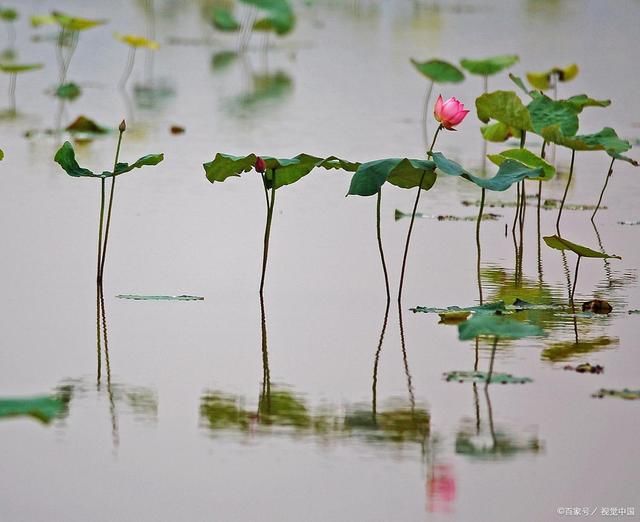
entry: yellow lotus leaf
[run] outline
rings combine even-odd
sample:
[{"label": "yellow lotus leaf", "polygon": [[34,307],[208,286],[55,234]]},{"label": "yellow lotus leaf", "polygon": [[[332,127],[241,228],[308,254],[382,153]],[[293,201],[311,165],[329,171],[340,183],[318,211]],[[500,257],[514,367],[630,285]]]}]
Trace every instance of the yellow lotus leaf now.
[{"label": "yellow lotus leaf", "polygon": [[159,47],[159,43],[153,40],[148,39],[144,37],[135,35],[114,33],[115,38],[132,47],[137,48],[142,47],[147,48],[153,50],[157,50]]},{"label": "yellow lotus leaf", "polygon": [[73,17],[60,12],[55,11],[52,12],[52,16],[59,25],[65,29],[71,31],[82,31],[96,26],[105,24],[108,20],[85,19],[87,18]]}]

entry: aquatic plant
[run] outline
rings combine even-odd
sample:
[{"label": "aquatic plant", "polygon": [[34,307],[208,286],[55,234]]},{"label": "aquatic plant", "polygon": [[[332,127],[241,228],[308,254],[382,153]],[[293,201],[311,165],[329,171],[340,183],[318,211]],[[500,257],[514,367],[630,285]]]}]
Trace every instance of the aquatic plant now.
[{"label": "aquatic plant", "polygon": [[[156,165],[164,159],[163,153],[145,155],[131,164],[118,162],[123,134],[127,128],[124,119],[120,125],[113,170],[100,173],[95,173],[86,168],[80,167],[75,158],[75,152],[72,145],[68,142],[64,143],[57,152],[54,159],[63,169],[67,174],[73,177],[84,177],[100,179],[101,187],[98,238],[98,252],[96,280],[99,286],[102,285],[112,211],[116,177],[137,168]],[[111,178],[110,192],[105,226],[106,178]]]},{"label": "aquatic plant", "polygon": [[18,19],[19,15],[17,10],[13,8],[9,7],[0,7],[0,21],[6,23],[7,27],[8,49],[12,49],[15,43],[16,35],[14,22]]},{"label": "aquatic plant", "polygon": [[575,78],[578,74],[579,70],[578,65],[574,63],[564,67],[555,66],[549,70],[541,72],[530,72],[526,73],[526,77],[530,84],[535,88],[544,91],[544,90],[553,89],[554,93],[554,99],[557,99],[557,86],[558,82],[566,82]]},{"label": "aquatic plant", "polygon": [[18,74],[36,70],[43,68],[43,64],[24,64],[6,63],[4,64],[0,64],[0,71],[9,74],[10,79],[9,90],[9,115],[16,115],[16,99],[15,95],[16,87],[16,79]]},{"label": "aquatic plant", "polygon": [[118,85],[119,89],[124,89],[134,67],[136,50],[139,48],[145,48],[154,51],[159,49],[159,43],[153,40],[140,36],[129,34],[114,33],[115,38],[129,46],[129,51],[127,61],[122,75]]},{"label": "aquatic plant", "polygon": [[483,77],[483,92],[488,92],[488,77],[504,70],[512,66],[519,61],[519,57],[516,55],[499,55],[483,59],[470,59],[464,58],[460,60],[461,66],[471,74],[478,75]]}]

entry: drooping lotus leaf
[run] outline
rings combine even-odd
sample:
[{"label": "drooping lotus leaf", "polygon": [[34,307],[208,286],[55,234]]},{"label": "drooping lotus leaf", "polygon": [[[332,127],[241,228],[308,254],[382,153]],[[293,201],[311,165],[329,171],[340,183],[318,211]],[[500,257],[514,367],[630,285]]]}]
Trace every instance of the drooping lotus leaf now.
[{"label": "drooping lotus leaf", "polygon": [[66,403],[58,397],[49,395],[51,396],[40,396],[25,398],[6,398],[0,399],[0,418],[20,416],[30,416],[44,423],[48,423],[65,410]]},{"label": "drooping lotus leaf", "polygon": [[402,158],[387,158],[363,163],[358,167],[351,181],[348,195],[370,196],[376,194],[386,181],[401,188],[411,188],[419,186],[422,179],[421,189],[429,190],[436,181],[435,166],[434,161]]},{"label": "drooping lotus leaf", "polygon": [[493,191],[502,191],[506,190],[516,183],[525,179],[544,179],[545,171],[542,166],[533,168],[529,167],[518,161],[507,158],[500,164],[497,174],[492,178],[481,178],[472,174],[455,162],[446,158],[441,152],[436,152],[431,155],[438,169],[445,174],[452,176],[460,176],[472,182],[478,186]]},{"label": "drooping lotus leaf", "polygon": [[559,81],[564,82],[569,81],[576,77],[579,71],[577,64],[572,64],[565,67],[554,67],[548,71],[540,72],[531,72],[526,74],[528,82],[537,89],[546,90],[552,86],[551,81],[552,76],[556,75]]},{"label": "drooping lotus leaf", "polygon": [[518,62],[519,58],[517,55],[501,55],[480,60],[464,59],[460,61],[461,66],[472,74],[487,76],[495,74],[513,65]]},{"label": "drooping lotus leaf", "polygon": [[237,31],[241,28],[241,24],[237,21],[232,12],[226,8],[220,7],[213,10],[212,16],[212,20],[213,26],[217,29],[221,31],[228,32],[233,32]]},{"label": "drooping lotus leaf", "polygon": [[55,11],[50,14],[56,22],[63,28],[70,31],[80,31],[92,28],[107,23],[107,20],[101,19],[89,19],[71,16],[61,12]]},{"label": "drooping lotus leaf", "polygon": [[116,298],[123,299],[141,301],[201,301],[205,298],[200,296],[184,295],[149,295],[127,294],[116,295]]},{"label": "drooping lotus leaf", "polygon": [[[254,6],[266,12],[266,20],[268,20],[268,25],[279,35],[284,35],[290,32],[295,27],[295,16],[292,8],[287,0],[241,0],[242,3]],[[266,28],[266,24],[262,23],[263,28]]]},{"label": "drooping lotus leaf", "polygon": [[411,58],[411,62],[418,71],[435,83],[458,83],[464,81],[464,74],[458,68],[446,61],[435,59],[424,62],[419,62]]},{"label": "drooping lotus leaf", "polygon": [[495,164],[499,166],[503,164],[506,160],[511,159],[519,162],[530,168],[542,168],[544,173],[539,179],[548,180],[554,177],[556,171],[554,167],[543,159],[527,149],[514,148],[503,151],[498,154],[488,155],[487,157]]},{"label": "drooping lotus leaf", "polygon": [[464,311],[471,312],[488,312],[505,311],[506,309],[504,301],[498,301],[496,302],[488,303],[481,305],[465,307],[451,306],[445,308],[429,307],[418,306],[409,310],[415,313],[417,312],[424,313],[435,313],[460,312]]},{"label": "drooping lotus leaf", "polygon": [[23,72],[27,72],[40,69],[44,67],[44,65],[39,63],[37,64],[26,64],[4,63],[0,63],[0,71],[11,74],[15,74]]},{"label": "drooping lotus leaf", "polygon": [[606,259],[610,258],[623,259],[617,255],[612,255],[593,250],[587,247],[573,243],[556,235],[553,236],[549,236],[543,237],[546,244],[553,249],[562,250],[569,250],[575,253],[579,256],[591,258],[602,258]]},{"label": "drooping lotus leaf", "polygon": [[631,148],[631,143],[618,137],[614,129],[607,127],[596,133],[587,135],[565,136],[557,125],[552,125],[542,130],[541,135],[546,141],[558,144],[577,151],[584,151],[605,150],[609,155],[625,152]]},{"label": "drooping lotus leaf", "polygon": [[522,322],[500,314],[475,314],[468,320],[458,325],[459,340],[469,340],[482,335],[494,336],[498,338],[503,338],[518,339],[531,336],[540,336],[545,333],[541,328],[533,324]]},{"label": "drooping lotus leaf", "polygon": [[158,42],[145,37],[131,34],[126,34],[114,33],[114,37],[118,40],[134,48],[146,48],[152,50],[157,50],[160,46]]},{"label": "drooping lotus leaf", "polygon": [[599,389],[596,393],[592,394],[592,397],[597,398],[611,397],[620,398],[626,400],[640,400],[640,389],[636,390],[625,388],[621,390],[607,389]]},{"label": "drooping lotus leaf", "polygon": [[2,7],[4,8],[0,8],[0,19],[7,22],[12,22],[18,19],[18,11],[12,8],[6,7]]},{"label": "drooping lotus leaf", "polygon": [[499,121],[481,127],[481,133],[484,139],[491,142],[503,142],[512,137],[516,138],[520,138],[521,132],[519,129],[511,127]]},{"label": "drooping lotus leaf", "polygon": [[523,130],[533,130],[530,114],[528,110],[514,91],[495,91],[490,93],[485,93],[476,99],[475,103],[478,117],[482,122],[487,123],[492,119],[501,122],[507,126]]},{"label": "drooping lotus leaf", "polygon": [[578,95],[572,96],[564,101],[572,105],[580,112],[586,107],[607,107],[611,104],[611,100],[599,100],[591,98],[585,94]]},{"label": "drooping lotus leaf", "polygon": [[532,379],[527,377],[517,377],[510,374],[502,373],[491,373],[490,381],[488,372],[478,371],[450,371],[443,374],[444,379],[448,382],[452,382],[453,381],[461,383],[465,382],[478,383],[486,383],[489,379],[489,383],[508,384],[524,384],[532,381]]},{"label": "drooping lotus leaf", "polygon": [[570,340],[557,342],[551,344],[544,349],[541,354],[541,359],[553,362],[557,362],[568,361],[574,359],[582,359],[584,355],[615,347],[619,344],[619,339],[604,336],[589,340],[580,340],[576,343],[574,339]]},{"label": "drooping lotus leaf", "polygon": [[55,96],[62,99],[73,101],[81,95],[81,88],[76,84],[72,82],[68,82],[58,86],[55,91]]},{"label": "drooping lotus leaf", "polygon": [[152,154],[141,157],[135,162],[131,164],[125,163],[117,163],[114,171],[105,171],[99,174],[94,173],[88,169],[80,167],[75,158],[75,152],[71,144],[67,140],[57,152],[53,160],[60,165],[70,176],[77,177],[83,177],[104,178],[116,176],[123,174],[137,168],[156,165],[161,162],[164,158],[163,154]]}]

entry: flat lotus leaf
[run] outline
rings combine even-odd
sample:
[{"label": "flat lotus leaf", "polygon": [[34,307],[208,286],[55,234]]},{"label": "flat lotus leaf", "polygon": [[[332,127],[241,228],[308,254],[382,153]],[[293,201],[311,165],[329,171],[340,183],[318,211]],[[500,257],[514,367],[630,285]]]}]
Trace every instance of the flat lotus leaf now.
[{"label": "flat lotus leaf", "polygon": [[215,28],[221,31],[228,32],[233,32],[237,31],[241,28],[241,24],[237,21],[233,14],[230,10],[220,7],[222,8],[214,8],[212,15],[212,23]]},{"label": "flat lotus leaf", "polygon": [[626,388],[620,390],[608,389],[601,389],[592,395],[592,397],[597,398],[611,397],[620,398],[626,400],[640,400],[640,389],[634,390]]},{"label": "flat lotus leaf", "polygon": [[61,12],[52,12],[51,17],[63,28],[70,31],[81,31],[105,24],[108,20],[100,19],[89,19],[71,16]]},{"label": "flat lotus leaf", "polygon": [[527,108],[530,114],[531,121],[534,131],[538,134],[547,127],[554,125],[558,126],[563,136],[574,136],[577,132],[579,124],[578,115],[579,111],[574,104],[561,100],[556,101],[544,95],[538,95],[528,104]]},{"label": "flat lotus leaf", "polygon": [[48,423],[61,413],[65,411],[66,402],[55,396],[37,396],[26,398],[0,398],[0,418],[20,416],[30,416],[44,423]]},{"label": "flat lotus leaf", "polygon": [[501,122],[507,126],[522,130],[533,130],[531,118],[529,111],[514,91],[495,91],[490,93],[485,93],[476,99],[475,103],[478,117],[482,122],[487,123],[492,119]]},{"label": "flat lotus leaf", "polygon": [[6,8],[0,8],[0,19],[7,22],[12,22],[18,19],[18,11],[12,8],[8,8],[4,7]]},{"label": "flat lotus leaf", "polygon": [[422,179],[421,189],[428,190],[432,187],[436,180],[435,165],[433,161],[402,158],[387,158],[363,163],[358,167],[351,181],[348,195],[370,196],[376,194],[386,181],[401,188],[410,188],[417,187]]},{"label": "flat lotus leaf", "polygon": [[411,62],[420,73],[436,83],[458,83],[464,81],[464,74],[455,66],[445,61],[435,59],[424,62],[419,62],[411,58]]},{"label": "flat lotus leaf", "polygon": [[485,383],[489,380],[490,383],[506,384],[524,384],[532,381],[532,379],[527,377],[517,377],[510,374],[502,373],[492,373],[490,379],[488,372],[476,371],[450,371],[443,374],[444,379],[448,382],[454,381],[457,382]]},{"label": "flat lotus leaf", "polygon": [[460,61],[461,66],[472,74],[487,76],[495,74],[513,65],[518,62],[519,58],[517,55],[501,55],[480,60],[464,59]]},{"label": "flat lotus leaf", "polygon": [[295,16],[291,6],[287,0],[241,0],[242,3],[254,6],[264,11],[269,24],[278,35],[284,35],[290,32],[295,27]]},{"label": "flat lotus leaf", "polygon": [[26,64],[4,63],[5,64],[0,63],[0,71],[11,74],[15,74],[23,72],[27,72],[37,70],[43,68],[44,65],[39,63],[35,64]]},{"label": "flat lotus leaf", "polygon": [[582,257],[595,258],[603,258],[605,259],[610,258],[623,259],[617,255],[612,255],[593,250],[587,247],[573,243],[556,235],[550,236],[543,237],[546,244],[553,249],[562,250],[569,250]]},{"label": "flat lotus leaf", "polygon": [[114,37],[118,40],[132,47],[137,48],[146,48],[152,50],[156,50],[160,47],[159,43],[153,40],[141,36],[130,34],[126,34],[114,33]]},{"label": "flat lotus leaf", "polygon": [[123,299],[141,301],[199,301],[204,300],[204,297],[199,296],[185,295],[149,295],[127,294],[116,295],[116,298]]},{"label": "flat lotus leaf", "polygon": [[481,133],[484,139],[491,142],[503,142],[512,137],[519,138],[521,134],[520,130],[509,126],[501,122],[494,122],[481,127]]},{"label": "flat lotus leaf", "polygon": [[543,168],[543,174],[539,179],[544,180],[548,180],[554,177],[556,171],[554,167],[543,159],[527,149],[514,148],[503,151],[498,154],[490,155],[487,156],[493,163],[499,166],[503,164],[506,160],[511,159],[517,161],[530,168]]},{"label": "flat lotus leaf", "polygon": [[97,174],[88,169],[80,167],[75,158],[75,152],[71,144],[67,140],[57,152],[54,159],[71,177],[80,177],[106,178],[123,174],[137,168],[156,165],[163,160],[163,154],[152,154],[141,157],[135,162],[131,164],[125,163],[117,163],[114,172],[107,171]]},{"label": "flat lotus leaf", "polygon": [[584,355],[615,347],[619,344],[619,339],[603,336],[594,339],[586,340],[579,340],[576,344],[575,340],[562,341],[553,343],[546,347],[541,354],[541,359],[553,362],[561,362],[576,359],[582,359]]},{"label": "flat lotus leaf", "polygon": [[489,303],[481,305],[465,307],[451,306],[445,308],[429,307],[418,306],[410,309],[410,311],[422,313],[439,313],[437,314],[445,313],[468,312],[488,312],[505,311],[506,309],[504,301],[496,301],[498,302]]},{"label": "flat lotus leaf", "polygon": [[631,148],[631,143],[618,137],[614,129],[607,127],[596,133],[587,135],[565,136],[558,125],[551,125],[541,131],[540,135],[547,141],[558,144],[577,151],[587,151],[604,150],[611,155],[625,152]]},{"label": "flat lotus leaf", "polygon": [[542,179],[544,175],[544,167],[531,168],[515,160],[507,158],[500,164],[497,174],[492,178],[481,178],[472,174],[455,162],[446,158],[442,153],[437,152],[430,155],[440,171],[451,176],[460,176],[470,181],[480,187],[493,191],[502,191],[506,190],[516,183],[524,179]]},{"label": "flat lotus leaf", "polygon": [[81,94],[81,89],[76,83],[70,82],[58,86],[55,91],[55,96],[59,98],[72,101],[78,98]]},{"label": "flat lotus leaf", "polygon": [[576,77],[579,71],[577,64],[572,64],[565,67],[555,67],[547,71],[541,72],[531,72],[526,74],[528,82],[537,89],[546,90],[552,86],[551,81],[552,76],[556,75],[559,81],[564,82],[569,81]]},{"label": "flat lotus leaf", "polygon": [[487,335],[502,338],[518,339],[531,336],[540,336],[544,334],[543,330],[539,327],[535,325],[519,321],[500,314],[475,314],[468,320],[458,325],[459,340],[468,340],[473,339],[481,335]]}]

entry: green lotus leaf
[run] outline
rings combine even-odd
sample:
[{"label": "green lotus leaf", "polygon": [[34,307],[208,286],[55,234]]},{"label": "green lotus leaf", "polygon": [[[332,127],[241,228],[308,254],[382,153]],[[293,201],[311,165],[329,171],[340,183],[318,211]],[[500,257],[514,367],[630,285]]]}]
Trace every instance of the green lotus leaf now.
[{"label": "green lotus leaf", "polygon": [[514,128],[522,130],[533,130],[530,114],[528,110],[514,91],[495,91],[490,93],[486,93],[477,98],[475,102],[478,117],[482,122],[487,123],[492,119]]},{"label": "green lotus leaf", "polygon": [[239,56],[238,52],[229,50],[224,50],[213,54],[211,62],[211,66],[214,71],[221,71],[225,69],[233,63],[234,63]]},{"label": "green lotus leaf", "polygon": [[56,88],[55,92],[55,96],[61,99],[64,99],[72,101],[79,97],[81,94],[81,89],[76,83],[71,82],[60,85]]},{"label": "green lotus leaf", "polygon": [[579,113],[586,107],[607,107],[611,104],[611,100],[599,100],[591,98],[585,94],[578,95],[572,96],[564,101],[569,104],[573,106]]},{"label": "green lotus leaf", "polygon": [[225,181],[228,177],[235,176],[240,176],[243,172],[247,172],[253,170],[256,159],[256,154],[250,154],[243,157],[217,153],[213,161],[203,164],[207,179],[212,183],[217,181],[221,182]]},{"label": "green lotus leaf", "polygon": [[606,259],[610,258],[623,259],[617,255],[612,255],[593,250],[587,247],[573,243],[556,235],[552,236],[546,236],[542,238],[548,246],[554,249],[563,251],[565,250],[569,250],[577,254],[578,256],[592,258],[602,258]]},{"label": "green lotus leaf", "polygon": [[4,7],[6,8],[0,8],[0,19],[7,22],[11,22],[15,21],[18,17],[18,11],[12,8]]},{"label": "green lotus leaf", "polygon": [[574,136],[577,132],[579,123],[578,116],[579,111],[574,104],[562,100],[558,101],[553,100],[545,95],[539,95],[530,102],[527,107],[530,114],[533,129],[536,133],[540,134],[543,129],[552,125],[557,125],[563,136]]},{"label": "green lotus leaf", "polygon": [[506,309],[504,301],[499,301],[476,306],[460,307],[455,305],[444,308],[430,307],[425,307],[419,306],[409,310],[415,313],[417,312],[424,313],[437,313],[470,312],[488,312],[505,311]]},{"label": "green lotus leaf", "polygon": [[640,389],[634,390],[626,388],[619,390],[610,389],[606,389],[602,388],[597,392],[591,395],[595,398],[604,398],[605,396],[619,398],[626,400],[640,400]]},{"label": "green lotus leaf", "polygon": [[212,20],[213,26],[217,29],[221,31],[228,32],[233,32],[237,31],[241,28],[241,24],[237,21],[232,12],[225,8],[217,8],[213,10],[212,16]]},{"label": "green lotus leaf", "polygon": [[114,172],[107,171],[97,174],[88,169],[80,167],[75,158],[75,152],[71,144],[67,140],[57,152],[53,160],[60,165],[70,176],[77,177],[83,177],[104,178],[116,176],[123,174],[137,168],[156,165],[164,159],[163,154],[152,154],[141,157],[135,162],[131,164],[125,163],[117,163]]},{"label": "green lotus leaf", "polygon": [[546,141],[555,143],[577,151],[584,151],[605,150],[609,155],[625,152],[631,148],[631,143],[618,137],[614,129],[607,127],[596,133],[587,135],[565,136],[560,129],[558,125],[553,125],[543,129],[540,134]]},{"label": "green lotus leaf", "polygon": [[519,162],[530,168],[543,168],[544,174],[538,179],[548,180],[554,177],[556,171],[553,166],[540,157],[526,149],[515,148],[503,151],[498,154],[488,155],[487,157],[495,164],[499,166],[508,159],[511,159]]},{"label": "green lotus leaf", "polygon": [[295,27],[295,16],[291,6],[287,0],[241,0],[242,3],[254,6],[266,12],[266,18],[269,24],[275,31],[279,35],[284,35],[290,32]]},{"label": "green lotus leaf", "polygon": [[4,159],[4,153],[0,148],[0,161]]},{"label": "green lotus leaf", "polygon": [[487,76],[495,74],[513,65],[518,62],[519,58],[517,55],[500,55],[481,60],[463,59],[460,62],[461,66],[472,74]]},{"label": "green lotus leaf", "polygon": [[358,167],[351,181],[348,195],[370,196],[376,194],[386,181],[401,188],[410,188],[417,187],[422,179],[421,189],[428,190],[432,187],[436,180],[435,165],[433,161],[402,158],[387,158],[363,163]]},{"label": "green lotus leaf", "polygon": [[545,172],[542,166],[533,168],[513,159],[506,158],[500,165],[497,174],[492,178],[481,178],[474,175],[467,171],[461,166],[452,160],[447,159],[441,152],[434,152],[431,156],[438,169],[445,174],[452,176],[460,176],[483,188],[494,191],[504,191],[511,187],[512,184],[527,179],[543,179]]},{"label": "green lotus leaf", "polygon": [[576,342],[572,340],[557,342],[551,344],[544,349],[541,354],[541,359],[553,362],[557,362],[568,361],[574,359],[581,359],[587,354],[615,347],[619,344],[619,338],[603,337],[599,337],[591,340],[580,340]]},{"label": "green lotus leaf", "polygon": [[357,162],[353,162],[339,158],[335,156],[329,156],[317,164],[318,167],[324,168],[328,170],[335,169],[339,169],[344,170],[348,172],[355,172],[362,163]]},{"label": "green lotus leaf", "polygon": [[513,74],[514,73],[509,73],[509,77],[524,93],[530,95],[528,96],[533,96],[534,92],[529,91],[520,77]]},{"label": "green lotus leaf", "polygon": [[56,20],[53,16],[49,15],[34,15],[30,17],[30,22],[33,27],[38,27],[42,25],[48,25],[55,24]]},{"label": "green lotus leaf", "polygon": [[0,399],[0,418],[19,416],[30,416],[44,423],[48,423],[61,413],[65,411],[66,403],[57,396],[38,396],[26,398],[4,398]]},{"label": "green lotus leaf", "polygon": [[521,134],[520,130],[509,126],[501,122],[495,122],[481,127],[481,133],[484,139],[491,142],[503,142],[512,137],[516,138],[520,138]]},{"label": "green lotus leaf", "polygon": [[107,20],[89,19],[77,17],[73,17],[64,13],[54,11],[51,15],[56,22],[64,29],[71,31],[80,31],[92,28],[107,23]]},{"label": "green lotus leaf", "polygon": [[544,334],[543,330],[539,327],[533,324],[522,322],[500,314],[475,314],[468,320],[458,325],[459,340],[470,340],[482,335],[494,336],[498,338],[503,338],[518,339],[531,336],[540,336]]},{"label": "green lotus leaf", "polygon": [[37,64],[23,64],[7,63],[1,64],[0,62],[0,71],[11,74],[15,74],[23,72],[27,72],[40,69],[44,67],[44,65],[39,63]]},{"label": "green lotus leaf", "polygon": [[510,374],[502,373],[492,373],[490,379],[488,372],[476,371],[450,371],[443,374],[444,379],[448,382],[456,381],[457,382],[486,383],[488,380],[490,383],[507,384],[523,384],[532,382],[532,379],[527,377],[517,377]]},{"label": "green lotus leaf", "polygon": [[[268,188],[274,187],[277,188],[294,183],[311,172],[318,164],[322,162],[322,158],[317,157],[306,154],[300,154],[290,159],[280,159],[267,157],[263,157],[267,167],[265,174],[265,178]],[[275,179],[274,176],[274,169],[275,171]]]},{"label": "green lotus leaf", "polygon": [[464,74],[455,66],[445,61],[435,59],[424,62],[419,62],[411,58],[411,62],[418,71],[435,83],[458,83],[464,81]]}]

